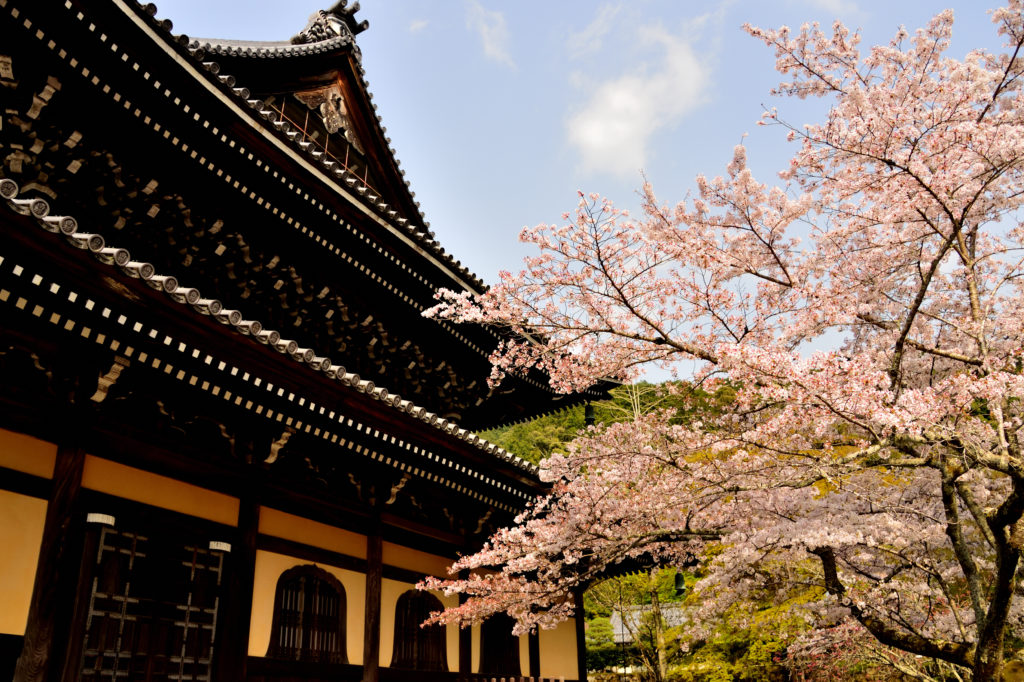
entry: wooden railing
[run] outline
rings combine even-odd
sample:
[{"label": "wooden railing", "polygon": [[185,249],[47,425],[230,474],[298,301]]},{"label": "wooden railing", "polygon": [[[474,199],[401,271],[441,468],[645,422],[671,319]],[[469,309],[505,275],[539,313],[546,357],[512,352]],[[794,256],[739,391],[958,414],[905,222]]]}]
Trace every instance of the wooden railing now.
[{"label": "wooden railing", "polygon": [[[359,178],[360,182],[376,194],[381,194],[370,183],[368,162],[343,135],[334,135],[331,139],[337,145],[344,145],[345,153],[343,158],[333,153],[328,146],[328,136],[314,137],[311,133],[309,110],[304,112],[304,120],[300,122],[288,114],[283,105],[276,102],[266,104],[269,111],[273,111],[279,121],[287,122],[292,128],[301,135],[300,144],[313,146],[318,155],[333,161],[346,171]],[[363,166],[361,171],[355,167],[357,162]]]}]

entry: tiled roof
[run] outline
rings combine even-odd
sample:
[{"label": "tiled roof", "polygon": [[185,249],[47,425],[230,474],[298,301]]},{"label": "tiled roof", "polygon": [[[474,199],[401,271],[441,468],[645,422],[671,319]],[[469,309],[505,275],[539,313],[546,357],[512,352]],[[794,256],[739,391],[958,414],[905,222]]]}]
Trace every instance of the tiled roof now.
[{"label": "tiled roof", "polygon": [[503,461],[509,462],[524,471],[536,476],[538,467],[461,427],[375,384],[347,371],[314,349],[301,347],[293,340],[283,338],[277,330],[266,329],[260,321],[248,319],[240,310],[226,307],[220,300],[204,298],[200,291],[181,282],[172,274],[157,273],[151,263],[133,260],[131,254],[125,249],[109,245],[100,233],[83,231],[74,216],[51,216],[48,201],[41,198],[20,198],[18,183],[8,178],[0,178],[0,198],[15,212],[34,218],[37,224],[55,237],[63,237],[71,244],[90,253],[100,262],[128,277],[140,279],[153,289],[163,292],[173,302],[189,309],[195,314],[209,316],[232,328],[241,336],[247,336],[278,351],[290,361],[318,372],[337,382],[341,386],[367,395],[392,409],[412,416]]},{"label": "tiled roof", "polygon": [[[615,610],[610,617],[610,623],[613,629],[613,636],[616,644],[628,644],[634,642],[634,636],[643,631],[644,619],[650,616],[653,612],[653,606],[646,605],[626,605],[623,610]],[[660,612],[668,628],[680,626],[686,622],[686,613],[683,607],[677,604],[660,604]]]},{"label": "tiled roof", "polygon": [[[410,199],[419,211],[415,217],[401,216],[358,177],[337,166],[325,157],[316,155],[314,146],[300,144],[300,135],[285,121],[279,121],[277,115],[260,100],[249,98],[250,90],[237,83],[233,75],[221,73],[220,65],[212,59],[218,55],[264,59],[282,59],[353,50],[358,58],[358,48],[352,35],[332,36],[322,41],[298,44],[281,41],[277,42],[247,41],[203,38],[193,39],[183,34],[175,35],[171,33],[173,24],[167,19],[155,19],[156,7],[151,3],[145,4],[137,3],[156,28],[162,30],[169,42],[185,47],[193,62],[207,71],[224,92],[239,100],[269,122],[271,126],[291,142],[297,152],[320,163],[359,195],[361,200],[391,224],[413,238],[419,246],[441,260],[448,268],[452,269],[468,288],[477,292],[486,291],[486,284],[440,245],[421,210],[394,149],[376,105],[360,61],[356,62],[361,87],[365,91],[373,109],[375,121],[402,178]],[[350,13],[359,9],[356,2]]]},{"label": "tiled roof", "polygon": [[[169,21],[155,19],[156,8],[151,5],[141,6],[128,1],[117,0],[116,12],[124,12],[138,26],[142,28],[157,50],[167,54],[183,67],[182,75],[203,83],[202,89],[213,94],[226,104],[232,115],[239,117],[260,134],[262,139],[272,142],[273,152],[293,155],[316,181],[324,183],[328,192],[337,192],[337,197],[361,209],[362,213],[372,218],[370,225],[383,227],[420,252],[410,261],[409,254],[399,250],[389,250],[374,241],[373,234],[355,234],[358,229],[354,223],[342,222],[339,216],[324,206],[325,200],[321,194],[321,203],[317,203],[317,192],[311,191],[305,194],[305,200],[331,221],[343,226],[381,254],[381,258],[387,260],[416,277],[431,289],[437,285],[424,266],[431,264],[443,271],[447,268],[452,279],[469,290],[475,287],[465,283],[472,275],[459,263],[452,260],[436,242],[425,226],[411,223],[387,205],[356,177],[325,159],[317,156],[314,148],[304,145],[300,135],[289,129],[287,122],[276,119],[276,113],[257,99],[252,98],[246,88],[238,87],[231,75],[222,73],[217,62],[205,60],[206,55],[199,49],[189,51],[187,37],[170,35],[171,25]],[[223,123],[224,129],[218,131],[217,124],[191,110],[189,105],[195,105],[195,101],[180,101],[181,92],[174,92],[151,75],[144,65],[130,60],[125,47],[111,42],[108,48],[166,98],[174,110],[182,110],[196,121],[197,128],[209,129],[235,152],[242,153],[245,147],[234,139]],[[97,88],[127,109],[129,103],[117,89],[113,89],[87,67],[76,68],[77,60],[72,52],[53,46],[55,41],[34,27],[29,33],[44,44]],[[234,188],[250,198],[259,206],[311,239],[315,237],[313,231],[290,217],[285,222],[285,215],[276,204],[271,212],[271,203],[252,189],[239,184],[241,177],[233,180]],[[253,154],[250,148],[248,154],[249,163],[256,166],[255,176],[270,175],[288,189],[280,198],[291,195],[292,185],[286,174],[279,175],[276,162],[272,168],[269,157]],[[67,2],[68,13],[102,41],[106,41],[107,37],[81,10],[75,14],[76,7]],[[478,344],[450,325],[441,322],[442,327],[476,353],[487,356],[486,343]],[[134,104],[134,116],[143,121],[146,126],[168,138],[170,132],[160,125],[167,122],[148,115]],[[539,377],[516,377],[521,381],[549,395],[554,391]],[[172,144],[195,160],[198,150],[175,137],[169,137]],[[216,167],[213,161],[200,156],[199,162],[220,178],[222,169]],[[341,250],[330,241],[322,239],[318,233],[315,239],[317,245],[337,253]],[[385,287],[392,287],[383,274],[374,274],[377,283]],[[602,397],[602,391],[588,391],[584,397],[595,398]],[[443,426],[457,432],[462,430],[446,421]],[[495,332],[485,329],[483,333],[497,336]],[[541,404],[550,408],[551,403],[544,399]],[[482,283],[475,278],[475,285],[482,289]],[[231,183],[231,176],[225,174],[226,182]],[[257,317],[267,320],[265,312]],[[348,258],[348,264],[354,264],[353,258]],[[311,346],[315,345],[307,341],[304,345]],[[415,271],[427,274],[426,278]],[[408,303],[410,297],[402,296]],[[557,411],[560,407],[545,411]],[[416,305],[423,309],[418,300]],[[371,273],[367,264],[366,272]],[[274,325],[282,328],[279,322]]]},{"label": "tiled roof", "polygon": [[[301,135],[260,100],[250,98],[250,91],[244,87],[237,87],[234,77],[221,73],[220,64],[207,58],[210,53],[249,56],[297,57],[315,53],[308,51],[288,51],[297,46],[282,42],[262,42],[209,39],[194,40],[185,35],[173,35],[171,20],[155,18],[156,8],[152,3],[136,3],[154,26],[163,31],[171,45],[186,46],[185,51],[196,64],[208,72],[208,78],[226,94],[242,102],[269,123],[269,127],[287,139],[295,152],[318,163],[357,194],[360,201],[451,271],[456,281],[468,290],[479,294],[487,290],[486,284],[439,244],[422,211],[401,165],[373,99],[361,61],[356,60],[360,84],[371,103],[376,123],[388,146],[388,150],[418,211],[415,221],[401,216],[357,176],[340,167],[318,152],[315,146],[301,140]],[[353,37],[338,36],[311,45],[322,46],[315,54],[354,48],[359,53]],[[547,393],[556,393],[549,385],[532,377],[517,376],[521,380]],[[600,390],[589,390],[582,393],[593,399],[601,399],[605,393]],[[358,2],[345,11],[352,14],[359,9]],[[484,328],[489,333],[499,340],[498,332]],[[511,423],[526,421],[542,414],[537,414]],[[560,406],[545,413],[549,414],[564,409]],[[336,8],[345,5],[343,1],[336,4]]]},{"label": "tiled roof", "polygon": [[202,55],[225,55],[235,57],[241,56],[259,58],[273,59],[331,52],[353,45],[353,39],[343,36],[335,36],[321,42],[300,44],[295,44],[285,41],[249,41],[199,38],[189,40],[188,47],[193,52],[203,50]]}]

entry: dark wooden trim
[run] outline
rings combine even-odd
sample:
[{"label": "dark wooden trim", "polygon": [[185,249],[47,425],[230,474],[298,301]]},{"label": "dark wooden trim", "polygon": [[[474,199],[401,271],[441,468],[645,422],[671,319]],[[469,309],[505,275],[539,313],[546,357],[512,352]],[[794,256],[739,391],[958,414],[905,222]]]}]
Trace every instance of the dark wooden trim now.
[{"label": "dark wooden trim", "polygon": [[432,553],[437,554],[438,547],[443,547],[451,557],[457,556],[459,549],[465,545],[465,538],[458,534],[439,530],[427,524],[416,522],[391,513],[382,513],[382,519],[385,537],[390,540],[394,538],[400,540],[407,536],[411,535],[419,540],[420,547],[432,547]]},{"label": "dark wooden trim", "polygon": [[429,575],[423,573],[402,568],[389,565],[382,565],[382,573],[383,577],[396,581],[415,585]]},{"label": "dark wooden trim", "polygon": [[[373,513],[373,509],[328,496],[316,497],[311,494],[289,488],[278,481],[274,481],[272,474],[267,473],[261,499],[263,505],[274,510],[308,519],[363,535]],[[399,516],[390,513],[381,515],[381,530],[384,540],[429,553],[449,558],[454,562],[464,547],[464,541],[460,538],[458,543],[453,544],[454,535],[432,530],[427,526],[403,519]]]},{"label": "dark wooden trim", "polygon": [[350,555],[340,553],[284,538],[259,533],[255,541],[258,549],[286,555],[307,561],[316,562],[361,573],[367,573],[367,561]]},{"label": "dark wooden trim", "polygon": [[73,602],[81,552],[81,534],[76,532],[75,513],[80,496],[85,454],[79,447],[58,446],[53,482],[45,517],[43,535],[36,570],[23,647],[14,674],[14,682],[43,682],[56,676],[66,657],[60,654],[68,650],[70,617],[69,605]]},{"label": "dark wooden trim", "polygon": [[528,633],[529,671],[530,677],[540,677],[540,642],[539,631],[535,629]]},{"label": "dark wooden trim", "polygon": [[52,485],[50,479],[0,466],[0,489],[36,498],[49,499]]},{"label": "dark wooden trim", "polygon": [[586,642],[585,637],[585,611],[583,590],[579,589],[574,592],[574,607],[575,613],[574,617],[576,640],[576,648],[578,672],[578,678],[579,682],[587,682]]},{"label": "dark wooden trim", "polygon": [[84,488],[81,495],[82,505],[90,512],[98,512],[110,514],[118,518],[131,518],[140,523],[158,525],[172,525],[196,534],[207,535],[212,540],[229,540],[237,535],[238,531],[236,527],[200,517],[134,500],[119,497],[111,494]]},{"label": "dark wooden trim", "polygon": [[379,516],[367,528],[367,550],[364,631],[363,666],[363,682],[378,682],[379,678],[380,637],[381,619],[382,559],[382,543]]},{"label": "dark wooden trim", "polygon": [[237,541],[229,558],[231,573],[227,583],[223,615],[221,619],[219,655],[214,674],[217,682],[229,682],[246,679],[246,671],[252,604],[260,506],[255,495],[246,495],[240,500]]},{"label": "dark wooden trim", "polygon": [[349,503],[324,494],[323,490],[318,492],[319,498],[310,491],[296,490],[294,485],[282,485],[282,481],[275,481],[272,472],[260,472],[263,485],[260,499],[263,506],[276,511],[312,520],[360,534],[371,516],[367,507],[354,503]]},{"label": "dark wooden trim", "polygon": [[[429,537],[407,530],[384,525],[381,530],[384,541],[445,558],[453,563],[458,559],[460,550],[467,544],[464,540],[456,544],[451,544],[439,539]],[[468,514],[467,518],[476,518],[477,515]]]},{"label": "dark wooden trim", "polygon": [[[291,556],[300,559],[329,565],[361,573],[367,573],[367,560],[285,538],[260,533],[257,538],[257,548],[263,550]],[[415,584],[424,579],[428,574],[395,566],[381,564],[382,577],[404,583]]]}]

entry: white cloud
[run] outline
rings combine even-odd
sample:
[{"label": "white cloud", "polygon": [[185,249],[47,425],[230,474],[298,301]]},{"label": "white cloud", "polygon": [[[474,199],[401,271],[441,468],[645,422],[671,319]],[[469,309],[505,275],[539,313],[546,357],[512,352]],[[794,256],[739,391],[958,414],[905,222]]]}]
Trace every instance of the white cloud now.
[{"label": "white cloud", "polygon": [[600,50],[604,38],[613,28],[615,16],[622,10],[622,5],[614,5],[607,3],[600,7],[594,19],[582,31],[571,33],[566,40],[570,58],[579,58]]},{"label": "white cloud", "polygon": [[485,9],[478,0],[470,0],[467,4],[467,15],[466,22],[467,28],[477,33],[481,39],[485,55],[490,59],[513,68],[516,66],[510,55],[508,48],[509,36],[505,18],[502,12]]},{"label": "white cloud", "polygon": [[418,19],[411,22],[408,28],[409,32],[414,34],[419,32],[425,29],[429,25],[429,21],[424,19]]},{"label": "white cloud", "polygon": [[698,58],[688,42],[658,26],[643,28],[637,36],[641,45],[656,46],[660,51],[659,60],[653,68],[642,65],[619,77],[590,85],[590,95],[583,107],[569,117],[568,124],[569,141],[579,152],[581,168],[586,171],[598,171],[621,176],[635,175],[645,164],[648,158],[652,139],[659,131],[678,124],[685,115],[701,103],[708,80],[707,68]]}]

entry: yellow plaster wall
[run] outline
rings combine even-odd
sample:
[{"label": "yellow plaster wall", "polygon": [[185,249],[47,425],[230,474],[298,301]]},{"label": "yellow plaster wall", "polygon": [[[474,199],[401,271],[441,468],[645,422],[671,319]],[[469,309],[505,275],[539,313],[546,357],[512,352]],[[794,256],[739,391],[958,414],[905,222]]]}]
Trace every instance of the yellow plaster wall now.
[{"label": "yellow plaster wall", "polygon": [[264,534],[283,538],[362,559],[366,559],[366,536],[266,507],[260,507],[259,532]]},{"label": "yellow plaster wall", "polygon": [[46,478],[52,478],[56,459],[57,445],[45,442],[26,435],[0,429],[0,466]]},{"label": "yellow plaster wall", "polygon": [[127,499],[232,526],[237,524],[239,501],[227,495],[89,455],[85,459],[83,475],[83,487]]},{"label": "yellow plaster wall", "polygon": [[[305,560],[258,549],[256,557],[249,645],[248,653],[252,656],[265,657],[270,641],[274,600],[278,580],[283,572],[293,567],[313,563]],[[349,663],[361,665],[363,660],[363,625],[365,609],[365,578],[363,574],[316,562],[318,567],[334,575],[343,585],[346,595],[346,647]]]},{"label": "yellow plaster wall", "polygon": [[575,622],[571,620],[559,624],[555,629],[547,630],[543,629],[539,630],[540,673],[542,677],[560,677],[574,679],[579,678],[577,660]]},{"label": "yellow plaster wall", "polygon": [[[384,578],[382,582],[381,593],[381,613],[380,652],[379,663],[383,668],[390,665],[393,653],[396,606],[399,598],[405,591],[415,589],[415,585]],[[446,625],[446,652],[449,671],[454,672],[459,672],[458,625]],[[440,600],[445,608],[453,607],[458,605],[458,595],[446,596],[441,592],[430,590],[432,594]],[[427,556],[432,556],[422,553],[418,553]]]},{"label": "yellow plaster wall", "polygon": [[24,635],[27,620],[46,513],[47,501],[11,492],[0,490],[0,634]]},{"label": "yellow plaster wall", "polygon": [[448,577],[447,570],[454,560],[388,542],[382,542],[382,561],[384,565],[397,567],[422,573],[442,577]]}]

